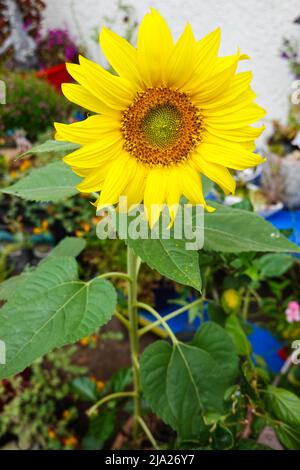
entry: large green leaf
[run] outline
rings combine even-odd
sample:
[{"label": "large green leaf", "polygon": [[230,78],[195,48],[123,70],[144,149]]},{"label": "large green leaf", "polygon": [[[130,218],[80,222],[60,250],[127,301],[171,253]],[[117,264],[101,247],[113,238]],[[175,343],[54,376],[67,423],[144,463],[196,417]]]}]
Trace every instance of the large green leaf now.
[{"label": "large green leaf", "polygon": [[[84,239],[75,237],[66,237],[57,245],[55,247],[44,260],[41,261],[40,264],[44,263],[51,259],[55,256],[60,256],[77,257],[85,247],[86,243]],[[0,285],[0,300],[8,300],[10,296],[15,295],[15,292],[21,289],[25,286],[26,280],[30,274],[35,270],[32,267],[19,275],[14,276],[4,281]]]},{"label": "large green leaf", "polygon": [[[145,396],[151,407],[162,419],[176,430],[182,439],[196,439],[206,431],[203,419],[207,413],[222,413],[224,393],[236,376],[238,360],[236,355],[233,351],[233,345],[231,339],[221,327],[211,322],[202,326],[190,344],[184,344],[180,342],[172,346],[164,341],[158,341],[149,346],[143,353],[141,361],[141,375],[143,388]],[[207,334],[212,334],[212,342],[216,340],[216,346],[209,344]],[[221,348],[221,352],[216,349]]]},{"label": "large green leaf", "polygon": [[199,265],[199,256],[197,251],[190,250],[186,250],[186,240],[171,239],[138,239],[136,240],[128,239],[127,243],[143,261],[147,263],[151,268],[156,270],[161,274],[179,283],[193,287],[200,292],[202,286],[201,275]]},{"label": "large green leaf", "polygon": [[[300,252],[300,248],[283,236],[276,228],[259,216],[249,211],[231,208],[212,202],[217,210],[213,213],[204,213],[204,226],[196,226],[196,218],[193,219],[193,230],[200,233],[204,228],[204,248],[211,251],[230,252],[245,252],[249,251],[266,252]],[[187,250],[187,244],[191,242],[183,235],[181,239],[176,239],[172,230],[170,238],[164,238],[159,231],[157,239],[149,237],[141,238],[127,237],[127,243],[151,268],[155,269],[163,275],[175,281],[201,290],[201,278],[198,255],[195,250]],[[140,232],[150,234],[146,222],[140,222]]]},{"label": "large green leaf", "polygon": [[281,442],[287,449],[294,450],[300,450],[300,429],[285,423],[279,423],[275,425],[275,430],[278,438]]},{"label": "large green leaf", "polygon": [[14,296],[10,296],[8,301],[0,311],[0,339],[6,343],[6,365],[0,366],[0,378],[11,376],[21,371],[39,357],[57,347],[76,341],[82,337],[92,333],[111,318],[116,304],[116,293],[113,287],[108,281],[96,278],[89,282],[78,281],[77,264],[73,258],[67,257],[54,257],[45,263],[41,263],[35,271],[27,275],[20,288],[17,289]]},{"label": "large green leaf", "polygon": [[291,392],[287,390],[282,388],[278,388],[270,385],[267,389],[266,400],[268,408],[277,418],[285,423],[289,424],[293,426],[298,426],[300,431],[300,400],[298,396]]},{"label": "large green leaf", "polygon": [[0,299],[3,300],[7,300],[12,296],[14,296],[16,292],[20,289],[22,289],[25,282],[29,275],[31,274],[30,271],[26,271],[19,275],[13,276],[4,281],[0,284]]},{"label": "large green leaf", "polygon": [[3,193],[17,196],[30,201],[39,201],[46,202],[51,201],[56,202],[72,196],[77,193],[76,186],[81,180],[68,166],[61,161],[57,161],[49,164],[39,169],[34,169],[25,177],[16,183],[2,190]]},{"label": "large green leaf", "polygon": [[267,254],[258,259],[256,263],[260,271],[260,274],[264,277],[277,277],[281,276],[292,267],[295,260],[291,255],[274,253],[270,253],[272,254]]},{"label": "large green leaf", "polygon": [[235,253],[247,251],[264,252],[300,252],[300,248],[285,237],[271,224],[255,213],[247,211],[224,206],[213,202],[212,204],[217,210],[212,213],[205,213],[204,222],[205,237],[204,248],[208,250],[224,252],[235,252]]},{"label": "large green leaf", "polygon": [[54,256],[58,256],[77,257],[82,251],[85,247],[86,246],[86,242],[83,238],[73,237],[66,237],[57,244],[49,254],[47,258],[46,259],[50,258]]},{"label": "large green leaf", "polygon": [[19,158],[23,157],[27,155],[47,153],[55,153],[66,154],[71,152],[79,148],[80,148],[80,146],[76,144],[63,141],[49,140],[33,147],[31,149],[19,156]]},{"label": "large green leaf", "polygon": [[225,329],[214,322],[206,322],[199,328],[192,341],[191,344],[207,351],[218,364],[222,365],[223,374],[229,382],[234,380],[237,374],[238,368],[238,357],[234,350],[234,345]]}]

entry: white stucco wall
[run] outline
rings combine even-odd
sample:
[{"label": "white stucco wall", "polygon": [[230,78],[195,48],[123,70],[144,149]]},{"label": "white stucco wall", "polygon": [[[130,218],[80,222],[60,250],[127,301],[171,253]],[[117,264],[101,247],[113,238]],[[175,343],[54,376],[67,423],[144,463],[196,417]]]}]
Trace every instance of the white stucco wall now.
[{"label": "white stucco wall", "polygon": [[[246,65],[254,71],[254,77],[253,86],[258,96],[257,101],[265,107],[268,112],[267,121],[276,118],[285,119],[287,110],[288,94],[291,90],[292,77],[288,70],[287,63],[279,57],[278,51],[281,45],[282,37],[300,36],[300,26],[293,24],[293,20],[300,14],[299,0],[169,0],[125,0],[136,8],[136,15],[138,22],[150,6],[157,8],[166,18],[175,36],[179,35],[188,20],[191,24],[195,33],[199,38],[219,25],[222,29],[222,42],[221,53],[228,54],[235,52],[237,46],[250,55],[251,61]],[[117,0],[46,0],[47,6],[44,28],[67,26],[76,37],[84,36],[89,56],[94,59],[101,60],[96,44],[90,38],[94,27],[103,24],[104,15],[113,16],[116,9]],[[123,25],[115,27],[116,32],[122,32]]]}]

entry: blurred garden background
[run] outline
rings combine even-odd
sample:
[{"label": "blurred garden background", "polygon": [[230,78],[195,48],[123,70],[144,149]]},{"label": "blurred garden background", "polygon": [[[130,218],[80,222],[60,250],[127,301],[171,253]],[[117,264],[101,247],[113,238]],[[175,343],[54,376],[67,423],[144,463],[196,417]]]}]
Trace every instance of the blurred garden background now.
[{"label": "blurred garden background", "polygon": [[[196,35],[200,38],[218,26],[222,29],[222,54],[228,54],[238,46],[249,55],[257,101],[267,110],[266,131],[258,141],[258,149],[268,160],[259,168],[236,173],[237,189],[235,196],[226,196],[213,187],[210,197],[226,204],[257,212],[300,246],[300,10],[298,1],[220,0],[213,2],[185,0],[63,0],[0,0],[0,213],[0,302],[5,303],[7,289],[17,288],[13,276],[28,272],[55,249],[63,249],[66,239],[76,243],[81,278],[87,280],[98,272],[126,270],[126,247],[120,240],[101,241],[94,236],[98,220],[88,194],[81,194],[56,202],[37,203],[32,198],[22,199],[15,196],[19,181],[34,171],[59,159],[58,154],[45,153],[37,156],[30,153],[31,147],[54,137],[53,121],[69,123],[86,119],[87,111],[69,103],[61,93],[61,84],[73,81],[66,71],[65,62],[77,62],[79,53],[108,67],[101,53],[98,42],[100,28],[104,24],[134,44],[139,21],[151,5],[157,8],[167,20],[175,36],[190,22]],[[92,337],[84,337],[74,346],[52,352],[12,379],[0,380],[0,449],[122,449],[129,446],[131,403],[113,401],[95,418],[89,419],[86,410],[107,393],[125,391],[132,382],[129,345],[126,331],[115,318]],[[209,317],[219,321],[231,314],[238,315],[243,323],[262,376],[271,381],[277,381],[300,397],[300,366],[289,361],[293,342],[300,339],[300,306],[299,257],[288,254],[260,254],[254,253],[232,254],[207,252],[200,258],[205,294],[209,301],[204,301],[169,323],[175,333],[184,340],[189,339],[201,321]],[[148,302],[164,315],[194,299],[195,292],[152,272],[142,264],[139,299]],[[276,450],[291,446],[266,431],[266,422],[262,418],[246,436]],[[174,438],[173,430],[149,413],[151,428],[158,440],[168,445]],[[142,337],[142,348],[165,333],[162,327]],[[120,309],[125,307],[124,280],[117,283]],[[145,314],[141,316],[143,325],[147,325],[151,318]],[[250,64],[242,64],[241,70],[246,69]]]}]

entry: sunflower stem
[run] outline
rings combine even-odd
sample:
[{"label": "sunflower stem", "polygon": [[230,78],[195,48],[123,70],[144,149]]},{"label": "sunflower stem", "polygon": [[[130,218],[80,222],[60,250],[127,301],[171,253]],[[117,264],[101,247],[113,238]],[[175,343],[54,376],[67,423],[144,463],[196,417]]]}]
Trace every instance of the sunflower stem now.
[{"label": "sunflower stem", "polygon": [[136,305],[137,303],[137,280],[139,265],[139,259],[130,247],[127,247],[127,271],[128,277],[132,280],[128,284],[128,314],[130,325],[129,334],[130,340],[131,356],[133,375],[134,397],[134,412],[133,419],[134,417],[133,430],[133,439],[136,440],[138,434],[140,418],[141,418],[141,389],[140,378],[139,355],[139,346],[138,323],[138,313]]}]

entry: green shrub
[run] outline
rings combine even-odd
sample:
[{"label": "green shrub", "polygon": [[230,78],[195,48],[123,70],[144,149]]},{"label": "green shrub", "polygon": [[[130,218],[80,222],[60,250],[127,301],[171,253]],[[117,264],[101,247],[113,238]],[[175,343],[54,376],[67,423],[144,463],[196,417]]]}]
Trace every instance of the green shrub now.
[{"label": "green shrub", "polygon": [[76,108],[55,91],[55,89],[45,81],[36,77],[33,72],[19,73],[6,72],[3,76],[6,86],[6,98],[7,104],[0,106],[0,137],[5,137],[8,131],[16,129],[24,129],[28,138],[34,142],[38,135],[46,130],[53,121],[65,121],[72,113]]}]

